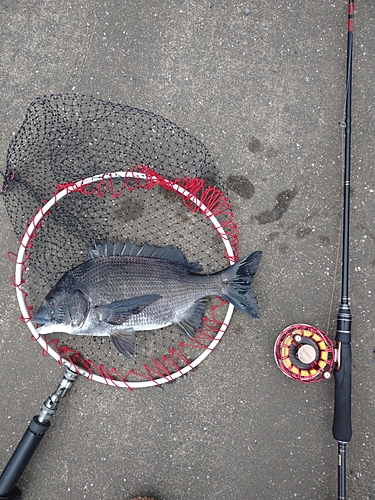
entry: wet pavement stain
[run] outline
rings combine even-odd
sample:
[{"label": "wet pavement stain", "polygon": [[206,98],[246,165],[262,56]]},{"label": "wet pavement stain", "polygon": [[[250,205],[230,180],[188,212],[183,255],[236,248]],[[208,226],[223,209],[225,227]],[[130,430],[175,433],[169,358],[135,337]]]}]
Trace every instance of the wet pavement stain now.
[{"label": "wet pavement stain", "polygon": [[265,151],[264,151],[263,155],[265,159],[269,159],[274,158],[278,156],[278,152],[275,149],[271,148]]},{"label": "wet pavement stain", "polygon": [[257,153],[261,151],[263,148],[261,141],[255,137],[251,137],[249,141],[248,146],[249,151],[253,153]]},{"label": "wet pavement stain", "polygon": [[174,190],[170,191],[161,187],[162,186],[158,186],[158,191],[165,199],[166,200],[170,202],[175,202],[180,204],[181,202],[181,196],[175,191]]},{"label": "wet pavement stain", "polygon": [[285,244],[282,244],[278,246],[277,249],[282,255],[286,255],[289,249],[289,246]]},{"label": "wet pavement stain", "polygon": [[205,183],[205,187],[212,186],[216,187],[215,186],[220,188],[220,186],[222,183],[222,179],[214,172],[208,172],[201,176]]},{"label": "wet pavement stain", "polygon": [[275,205],[272,209],[265,211],[258,215],[256,218],[260,224],[264,224],[276,221],[281,219],[284,214],[287,210],[292,199],[296,196],[298,190],[292,189],[294,190],[286,190],[281,192],[276,196],[276,200]]},{"label": "wet pavement stain", "polygon": [[270,242],[272,242],[279,237],[280,233],[278,232],[272,232],[268,235],[267,240]]},{"label": "wet pavement stain", "polygon": [[226,184],[227,188],[233,191],[241,197],[245,199],[251,199],[255,192],[254,186],[246,177],[238,175],[238,176],[234,175],[230,175],[227,179]]},{"label": "wet pavement stain", "polygon": [[330,238],[327,236],[322,235],[318,237],[319,241],[324,245],[329,245],[330,243]]},{"label": "wet pavement stain", "polygon": [[313,229],[309,227],[304,228],[300,227],[302,228],[297,229],[296,233],[296,237],[299,239],[303,239],[304,238],[313,232]]},{"label": "wet pavement stain", "polygon": [[274,158],[278,156],[278,152],[276,149],[272,148],[266,149],[264,151],[264,147],[261,141],[255,137],[251,137],[247,146],[248,150],[252,153],[261,153],[261,156],[266,160]]},{"label": "wet pavement stain", "polygon": [[[187,209],[184,203],[184,199],[175,191],[169,191],[165,189],[158,185],[158,192],[165,200],[166,205],[170,205],[171,212],[173,212],[175,217],[179,219],[180,223],[188,226],[193,223],[194,213]],[[201,191],[195,194],[198,199],[201,195]]]},{"label": "wet pavement stain", "polygon": [[143,215],[144,211],[144,201],[139,199],[131,200],[127,200],[123,201],[120,205],[116,211],[115,209],[114,215],[116,219],[121,220],[125,222],[129,222],[137,219]]}]

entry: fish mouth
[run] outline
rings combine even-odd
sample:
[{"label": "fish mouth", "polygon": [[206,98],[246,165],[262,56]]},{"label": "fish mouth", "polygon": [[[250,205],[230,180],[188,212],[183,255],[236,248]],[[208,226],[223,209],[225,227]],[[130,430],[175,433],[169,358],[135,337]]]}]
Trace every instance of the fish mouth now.
[{"label": "fish mouth", "polygon": [[46,328],[45,322],[46,324],[45,318],[37,317],[37,315],[31,319],[31,322],[34,326],[37,332],[37,333],[41,334]]},{"label": "fish mouth", "polygon": [[36,327],[44,325],[45,321],[45,319],[40,317],[39,318],[37,314],[35,316],[30,319],[30,320],[34,325]]},{"label": "fish mouth", "polygon": [[54,321],[51,321],[51,319],[47,319],[40,316],[37,314],[30,320],[34,326],[36,331],[39,335],[43,334],[60,333],[64,333],[71,334],[73,333],[71,325],[68,325]]},{"label": "fish mouth", "polygon": [[51,320],[47,320],[47,319],[40,316],[39,317],[38,312],[31,320],[32,324],[34,325],[35,329],[38,334],[44,334],[53,333],[59,330],[56,330],[56,325]]}]

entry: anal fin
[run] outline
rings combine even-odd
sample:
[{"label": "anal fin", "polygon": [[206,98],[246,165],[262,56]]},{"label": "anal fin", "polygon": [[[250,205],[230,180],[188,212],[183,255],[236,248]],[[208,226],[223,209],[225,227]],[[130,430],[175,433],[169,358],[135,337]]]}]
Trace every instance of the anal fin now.
[{"label": "anal fin", "polygon": [[184,314],[183,319],[177,324],[190,338],[194,338],[196,331],[203,325],[202,321],[209,298],[205,297],[195,302]]}]

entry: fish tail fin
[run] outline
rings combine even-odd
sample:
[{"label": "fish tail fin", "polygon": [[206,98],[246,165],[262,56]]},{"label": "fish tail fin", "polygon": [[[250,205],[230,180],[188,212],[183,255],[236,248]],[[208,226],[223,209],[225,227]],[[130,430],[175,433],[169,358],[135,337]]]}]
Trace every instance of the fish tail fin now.
[{"label": "fish tail fin", "polygon": [[256,251],[239,261],[222,272],[222,278],[223,286],[219,295],[224,299],[229,301],[238,309],[255,318],[259,317],[259,313],[257,300],[251,286],[252,281],[259,265],[262,254],[262,251]]}]

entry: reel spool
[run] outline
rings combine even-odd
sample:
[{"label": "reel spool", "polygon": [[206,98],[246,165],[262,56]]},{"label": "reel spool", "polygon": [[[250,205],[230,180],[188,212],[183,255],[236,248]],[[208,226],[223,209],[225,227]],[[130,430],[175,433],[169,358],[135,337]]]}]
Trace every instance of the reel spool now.
[{"label": "reel spool", "polygon": [[284,374],[303,383],[317,382],[323,379],[327,380],[331,378],[335,360],[335,351],[333,343],[324,332],[316,328],[306,324],[295,324],[288,327],[282,331],[275,342],[274,355],[276,363]]}]

